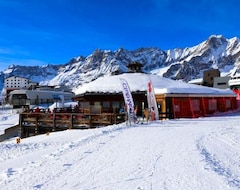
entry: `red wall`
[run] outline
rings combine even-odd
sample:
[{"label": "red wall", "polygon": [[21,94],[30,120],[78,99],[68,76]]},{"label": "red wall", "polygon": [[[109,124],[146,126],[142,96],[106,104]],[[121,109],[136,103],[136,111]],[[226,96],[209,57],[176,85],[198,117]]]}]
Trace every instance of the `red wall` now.
[{"label": "red wall", "polygon": [[235,97],[184,97],[173,97],[172,99],[172,103],[174,115],[174,118],[190,118],[203,117],[218,112],[224,112],[233,110],[237,109],[237,101]]}]

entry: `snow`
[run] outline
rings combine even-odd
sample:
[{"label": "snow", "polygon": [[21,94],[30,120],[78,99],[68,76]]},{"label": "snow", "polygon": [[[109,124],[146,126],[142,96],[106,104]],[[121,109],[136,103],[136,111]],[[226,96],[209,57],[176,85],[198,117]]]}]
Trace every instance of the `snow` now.
[{"label": "snow", "polygon": [[8,107],[6,107],[0,106],[0,135],[4,134],[5,129],[6,129],[18,124],[18,118],[19,120],[18,114],[14,114],[12,109]]},{"label": "snow", "polygon": [[121,88],[120,78],[125,79],[128,83],[130,87],[131,91],[147,91],[147,81],[151,80],[156,94],[167,93],[178,93],[201,94],[225,94],[234,96],[234,93],[230,89],[226,90],[219,89],[202,86],[187,83],[170,79],[156,75],[152,75],[140,73],[125,73],[120,75],[112,75],[100,77],[94,81],[89,83],[86,83],[74,90],[75,94],[82,94],[86,92],[110,92],[112,93],[121,92],[122,86]]},{"label": "snow", "polygon": [[196,78],[198,79],[194,79],[188,82],[190,84],[202,84],[203,82],[203,78]]},{"label": "snow", "polygon": [[[116,190],[129,189],[143,190],[154,189],[181,189],[188,190],[197,189],[202,190],[209,189],[213,190],[240,189],[240,146],[239,142],[240,136],[240,127],[239,129],[240,116],[239,112],[226,115],[194,119],[179,119],[150,122],[145,121],[141,124],[135,124],[129,127],[125,123],[87,130],[69,130],[42,135],[21,139],[20,145],[16,143],[16,137],[0,143],[0,189],[6,190],[21,189],[50,190],[59,189],[63,190],[80,189],[96,189],[101,190],[112,189]],[[6,115],[0,114],[0,126],[4,124],[11,124],[16,122],[18,118],[12,119],[17,115],[6,111]]]},{"label": "snow", "polygon": [[70,108],[71,107],[72,108],[76,106],[77,104],[78,106],[78,102],[68,102],[60,103],[62,102],[57,102],[53,104],[48,107],[50,110],[51,111],[52,111],[56,108],[64,108],[62,107],[66,108]]},{"label": "snow", "polygon": [[[17,145],[16,137],[0,142],[0,189],[7,190],[52,190],[56,189],[67,190],[75,189],[88,190],[113,190],[131,189],[142,190],[157,189],[213,190],[240,189],[240,146],[239,142],[240,136],[240,113],[238,111],[220,116],[192,119],[178,119],[150,122],[142,121],[138,124],[129,126],[124,123],[86,130],[69,130],[25,138]],[[105,77],[98,79],[79,88],[79,92],[86,90],[98,90],[105,91],[111,89],[115,91],[121,90],[119,77],[126,78],[133,90],[143,90],[147,88],[144,82],[148,80],[149,76],[142,74],[124,74],[116,76],[105,76],[112,81],[106,83]],[[152,75],[151,80],[156,89],[166,89],[171,91],[183,89],[188,92],[186,87],[207,93],[222,93],[222,91],[183,83],[162,78],[160,84],[158,76]],[[18,116],[11,109],[0,109],[0,130],[2,135],[5,129],[18,123]]]},{"label": "snow", "polygon": [[169,64],[171,65],[167,66],[155,69],[151,71],[152,74],[156,74],[160,76],[163,76],[165,72],[166,73],[168,70],[168,68],[169,70],[171,66],[175,64]]}]

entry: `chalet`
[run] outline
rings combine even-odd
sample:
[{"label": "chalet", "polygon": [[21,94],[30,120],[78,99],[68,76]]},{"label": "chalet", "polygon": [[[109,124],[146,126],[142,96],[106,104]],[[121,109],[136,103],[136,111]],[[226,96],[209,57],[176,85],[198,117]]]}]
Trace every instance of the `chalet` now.
[{"label": "chalet", "polygon": [[151,81],[154,89],[160,119],[187,118],[192,118],[208,116],[217,112],[225,112],[237,109],[237,101],[236,96],[232,90],[217,89],[204,86],[195,85],[169,79],[155,75],[151,75],[142,73],[133,73],[105,76],[101,77],[89,83],[86,83],[79,88],[75,90],[74,100],[78,101],[77,106],[67,111],[64,109],[56,110],[52,113],[32,112],[24,112],[20,114],[19,120],[19,124],[22,138],[43,133],[50,131],[54,131],[77,128],[83,129],[120,123],[126,120],[126,114],[124,113],[125,105],[122,91],[121,78],[128,82],[133,97],[134,103],[137,108],[137,115],[141,117],[147,108],[148,110],[147,97],[148,82]]},{"label": "chalet", "polygon": [[92,82],[85,84],[75,91],[74,100],[79,102],[79,107],[83,112],[90,113],[108,113],[121,112],[124,108],[124,102],[120,80],[122,78],[126,80],[130,87],[135,104],[137,107],[137,115],[142,116],[144,108],[148,108],[146,92],[147,90],[147,83],[151,80],[153,85],[158,106],[160,118],[191,118],[208,116],[217,112],[224,112],[237,109],[237,103],[236,96],[230,89],[228,90],[217,89],[204,86],[199,86],[169,79],[155,75],[151,75],[142,73],[124,73],[126,74],[106,76],[99,78]]}]

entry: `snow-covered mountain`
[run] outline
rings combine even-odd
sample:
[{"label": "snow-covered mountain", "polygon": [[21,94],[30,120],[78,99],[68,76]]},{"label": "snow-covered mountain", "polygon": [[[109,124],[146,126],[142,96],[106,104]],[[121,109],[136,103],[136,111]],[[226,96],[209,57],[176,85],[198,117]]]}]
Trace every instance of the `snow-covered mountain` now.
[{"label": "snow-covered mountain", "polygon": [[128,72],[127,64],[135,61],[143,64],[143,71],[147,73],[151,73],[177,80],[189,81],[190,80],[202,77],[203,71],[212,68],[218,68],[221,72],[222,75],[233,75],[240,71],[240,40],[236,37],[229,39],[227,39],[220,35],[212,35],[205,41],[193,47],[187,47],[182,49],[178,48],[164,51],[158,48],[141,48],[131,51],[121,48],[115,51],[103,50],[98,49],[90,55],[86,57],[81,56],[73,58],[67,63],[62,65],[29,66],[24,66],[12,65],[7,69],[1,73],[0,79],[3,84],[3,77],[13,76],[11,75],[18,76],[27,77],[35,82],[40,82],[40,84],[57,85],[64,84],[72,88],[74,88],[84,83],[89,82],[103,75],[109,75],[115,73],[121,73]]}]

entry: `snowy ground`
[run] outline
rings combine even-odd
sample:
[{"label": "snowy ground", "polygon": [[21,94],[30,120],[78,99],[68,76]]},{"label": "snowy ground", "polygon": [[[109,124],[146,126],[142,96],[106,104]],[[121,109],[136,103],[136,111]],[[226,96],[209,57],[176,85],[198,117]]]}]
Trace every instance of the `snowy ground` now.
[{"label": "snowy ground", "polygon": [[18,124],[19,120],[19,118],[18,114],[14,114],[14,113],[11,107],[5,106],[7,107],[0,106],[0,135],[4,134],[4,130],[8,128]]},{"label": "snowy ground", "polygon": [[[88,130],[70,130],[58,132],[22,139],[20,144],[16,144],[16,138],[0,143],[0,190],[30,190],[34,189],[53,190],[81,190],[91,190],[95,189],[100,190],[135,190],[159,190],[163,189],[176,190],[210,190],[240,189],[240,114],[236,114],[227,116],[193,119],[181,119],[161,121],[136,125],[130,127],[123,124]],[[15,123],[11,118],[16,116],[4,116],[0,115],[0,127],[4,122]]]}]

